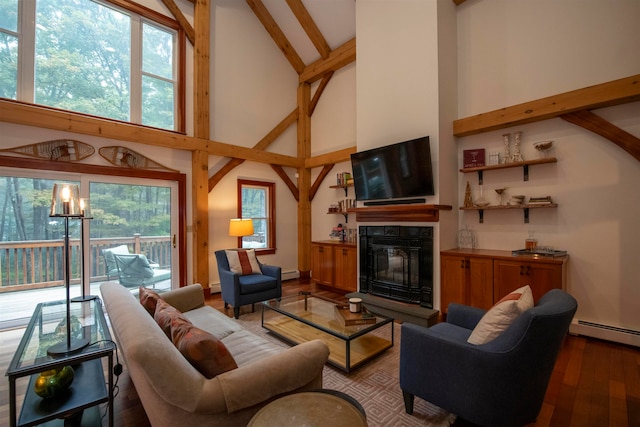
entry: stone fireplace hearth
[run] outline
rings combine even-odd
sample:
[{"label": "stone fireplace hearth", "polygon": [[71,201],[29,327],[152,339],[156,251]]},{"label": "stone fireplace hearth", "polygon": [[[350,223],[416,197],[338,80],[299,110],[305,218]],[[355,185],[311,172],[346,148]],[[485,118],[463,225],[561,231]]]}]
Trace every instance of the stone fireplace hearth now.
[{"label": "stone fireplace hearth", "polygon": [[359,226],[359,233],[360,284],[359,292],[389,299],[418,305],[429,309],[433,309],[433,227],[403,226]]}]

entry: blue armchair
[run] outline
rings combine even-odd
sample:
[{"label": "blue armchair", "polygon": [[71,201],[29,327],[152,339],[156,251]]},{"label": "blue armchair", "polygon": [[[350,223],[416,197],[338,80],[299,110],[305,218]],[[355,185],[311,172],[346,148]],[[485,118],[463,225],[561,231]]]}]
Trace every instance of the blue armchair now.
[{"label": "blue armchair", "polygon": [[281,275],[281,267],[262,264],[258,261],[262,274],[256,274],[240,275],[232,272],[230,268],[225,250],[217,250],[215,254],[217,262],[221,288],[222,298],[224,302],[224,307],[228,308],[229,304],[233,307],[235,319],[239,318],[240,310],[240,306],[276,298],[280,298],[282,294]]},{"label": "blue armchair", "polygon": [[451,412],[467,421],[486,427],[520,426],[535,421],[541,408],[548,384],[561,346],[577,307],[576,299],[563,291],[554,289],[542,296],[536,306],[519,315],[509,327],[494,340],[482,345],[469,344],[466,339],[486,311],[458,304],[450,304],[446,322],[428,328],[406,323],[401,326],[400,385],[403,392],[406,412],[412,414],[414,395]]}]

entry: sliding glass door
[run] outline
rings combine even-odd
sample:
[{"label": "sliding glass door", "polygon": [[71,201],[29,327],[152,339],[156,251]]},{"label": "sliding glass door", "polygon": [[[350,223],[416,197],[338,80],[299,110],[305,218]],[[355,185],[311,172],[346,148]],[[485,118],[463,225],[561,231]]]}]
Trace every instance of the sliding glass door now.
[{"label": "sliding glass door", "polygon": [[[178,285],[180,276],[176,242],[180,241],[178,221],[178,183],[170,180],[135,178],[121,176],[73,174],[28,169],[0,168],[0,329],[24,325],[31,316],[37,303],[64,299],[66,294],[64,287],[64,222],[59,218],[49,216],[53,184],[64,182],[79,185],[80,197],[90,199],[91,219],[69,219],[70,275],[70,296],[99,295],[99,284],[107,280],[117,281],[137,293],[139,284],[162,292]],[[129,263],[120,267],[114,264],[109,269],[104,250],[133,255],[120,257]]]}]

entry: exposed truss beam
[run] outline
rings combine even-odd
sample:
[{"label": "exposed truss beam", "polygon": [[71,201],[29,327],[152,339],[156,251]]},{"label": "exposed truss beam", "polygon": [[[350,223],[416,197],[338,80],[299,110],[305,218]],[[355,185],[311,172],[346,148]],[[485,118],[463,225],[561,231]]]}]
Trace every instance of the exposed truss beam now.
[{"label": "exposed truss beam", "polygon": [[308,158],[305,161],[304,168],[311,168],[323,166],[328,164],[332,164],[341,162],[350,161],[350,155],[356,152],[357,148],[355,146],[340,150],[329,153]]},{"label": "exposed truss beam", "polygon": [[316,194],[320,186],[328,174],[333,168],[335,164],[332,163],[324,165],[319,175],[314,182],[309,191],[308,197],[309,201],[312,201]]},{"label": "exposed truss beam", "polygon": [[293,67],[295,71],[299,74],[304,70],[305,65],[284,34],[264,5],[261,0],[246,0],[248,4],[282,52]]},{"label": "exposed truss beam", "polygon": [[300,75],[299,80],[302,83],[311,83],[320,79],[328,72],[336,71],[341,68],[355,61],[356,59],[356,39],[353,38],[331,52],[326,59],[322,58],[306,67],[304,69]]},{"label": "exposed truss beam", "polygon": [[[255,150],[260,150],[264,151],[273,142],[291,125],[296,122],[298,115],[298,109],[295,109],[277,125],[252,148]],[[244,159],[232,158],[217,172],[208,180],[208,186],[210,192],[224,176],[230,172],[236,167],[243,163]],[[271,167],[279,165],[271,165]]]},{"label": "exposed truss beam", "polygon": [[303,29],[318,51],[322,58],[327,58],[331,52],[331,48],[303,4],[301,0],[287,0],[287,3],[301,25]]},{"label": "exposed truss beam", "polygon": [[590,110],[612,106],[640,100],[640,74],[600,84],[532,101],[457,120],[453,124],[453,134],[458,137],[471,135],[557,117],[573,112],[584,110]]},{"label": "exposed truss beam", "polygon": [[286,173],[283,167],[278,165],[271,165],[272,169],[274,170],[287,186],[292,194],[296,201],[299,201],[299,190],[295,184]]},{"label": "exposed truss beam", "polygon": [[195,31],[192,25],[188,21],[184,15],[174,1],[175,0],[162,0],[164,4],[169,10],[173,15],[179,24],[183,29],[188,39],[192,45],[195,45]]},{"label": "exposed truss beam", "polygon": [[640,138],[637,137],[623,130],[590,111],[583,110],[560,116],[562,119],[595,133],[609,140],[619,146],[630,154],[635,158],[640,161]]},{"label": "exposed truss beam", "polygon": [[324,75],[309,105],[309,115],[313,115],[318,102],[324,90],[333,76],[334,72],[330,72]]}]

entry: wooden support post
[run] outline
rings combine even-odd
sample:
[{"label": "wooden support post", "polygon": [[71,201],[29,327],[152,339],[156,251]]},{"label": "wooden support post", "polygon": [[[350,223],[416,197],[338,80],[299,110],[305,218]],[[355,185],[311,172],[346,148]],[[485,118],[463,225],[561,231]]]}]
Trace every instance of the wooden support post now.
[{"label": "wooden support post", "polygon": [[[300,197],[298,201],[298,268],[301,280],[310,278],[311,262],[311,203],[308,197]],[[310,97],[310,84],[306,83],[301,83],[298,87],[297,103],[299,112],[298,116],[297,137],[297,154],[298,158],[303,160],[310,157],[311,145],[311,119],[309,111]],[[301,166],[298,170],[298,187],[299,193],[305,195],[309,194],[311,183],[311,170]]]}]

